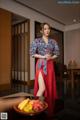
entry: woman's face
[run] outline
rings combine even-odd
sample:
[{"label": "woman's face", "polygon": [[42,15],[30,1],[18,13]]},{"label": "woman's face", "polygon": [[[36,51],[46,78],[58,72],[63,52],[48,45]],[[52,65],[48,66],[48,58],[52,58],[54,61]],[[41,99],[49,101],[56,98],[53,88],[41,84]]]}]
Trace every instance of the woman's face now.
[{"label": "woman's face", "polygon": [[43,35],[47,37],[50,35],[50,27],[46,24],[45,24],[42,30]]}]

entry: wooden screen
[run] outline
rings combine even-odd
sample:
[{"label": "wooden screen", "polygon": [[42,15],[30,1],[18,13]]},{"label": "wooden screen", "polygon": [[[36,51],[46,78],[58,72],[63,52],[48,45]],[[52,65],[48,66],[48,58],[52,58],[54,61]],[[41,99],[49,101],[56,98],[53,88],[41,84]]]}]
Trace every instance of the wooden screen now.
[{"label": "wooden screen", "polygon": [[[29,53],[29,40],[30,42],[29,37],[29,33],[30,35],[29,30],[29,20],[28,20],[21,22],[17,24],[12,25],[12,80],[15,82],[20,83],[20,82],[24,84],[24,92],[25,90],[25,84],[26,86],[29,79],[30,81],[30,62],[29,58],[30,60]],[[21,89],[21,88],[17,83],[17,88]]]}]

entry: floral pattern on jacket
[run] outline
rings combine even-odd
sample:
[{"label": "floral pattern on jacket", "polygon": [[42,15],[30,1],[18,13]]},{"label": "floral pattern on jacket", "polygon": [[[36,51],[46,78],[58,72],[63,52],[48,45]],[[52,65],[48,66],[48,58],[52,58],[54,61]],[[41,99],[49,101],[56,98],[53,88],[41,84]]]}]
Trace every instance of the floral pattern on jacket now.
[{"label": "floral pattern on jacket", "polygon": [[[49,37],[48,42],[49,43],[45,43],[43,39],[42,38],[39,38],[35,39],[32,43],[30,47],[30,54],[33,55],[37,53],[38,54],[43,55],[48,54],[55,55],[59,55],[59,48],[57,43],[54,39],[50,39]],[[47,75],[47,60],[45,59],[39,59],[38,65],[38,69],[42,68],[45,75],[46,73]]]}]

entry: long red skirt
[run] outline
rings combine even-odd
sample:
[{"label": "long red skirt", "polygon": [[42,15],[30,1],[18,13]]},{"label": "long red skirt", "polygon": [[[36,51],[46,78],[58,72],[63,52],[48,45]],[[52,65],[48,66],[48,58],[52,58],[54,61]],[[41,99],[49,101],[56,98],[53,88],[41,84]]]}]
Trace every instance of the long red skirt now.
[{"label": "long red skirt", "polygon": [[43,69],[43,68],[38,69],[38,66],[37,68],[39,61],[39,60],[38,58],[36,65],[36,74],[35,78],[34,91],[34,96],[36,96],[39,86],[38,85],[38,78],[39,72],[41,72],[45,83],[46,89],[44,93],[45,99],[45,100],[48,104],[48,114],[50,115],[54,114],[54,109],[55,99],[57,98],[56,83],[55,77],[54,64],[53,60],[48,60],[47,63],[47,75],[44,74]]}]

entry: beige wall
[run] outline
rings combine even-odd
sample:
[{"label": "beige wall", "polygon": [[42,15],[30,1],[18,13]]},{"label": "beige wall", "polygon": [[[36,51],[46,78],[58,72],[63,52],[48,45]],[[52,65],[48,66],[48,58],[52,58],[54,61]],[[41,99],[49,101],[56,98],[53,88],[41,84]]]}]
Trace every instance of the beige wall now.
[{"label": "beige wall", "polygon": [[1,9],[0,10],[0,85],[6,85],[10,84],[10,76],[11,62],[11,13],[8,12]]},{"label": "beige wall", "polygon": [[67,63],[71,60],[75,60],[80,67],[80,27],[79,29],[71,30],[65,32],[64,46],[64,54],[65,52],[64,56],[64,60],[65,64],[69,64]]}]

